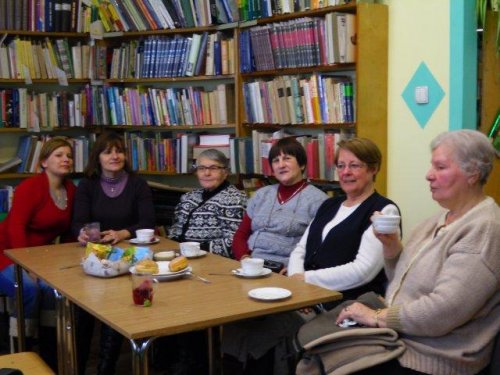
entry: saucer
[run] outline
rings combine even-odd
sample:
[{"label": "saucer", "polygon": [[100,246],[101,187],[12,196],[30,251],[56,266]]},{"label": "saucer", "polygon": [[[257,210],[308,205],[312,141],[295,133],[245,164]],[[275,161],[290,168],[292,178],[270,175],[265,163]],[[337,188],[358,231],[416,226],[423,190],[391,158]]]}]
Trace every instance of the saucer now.
[{"label": "saucer", "polygon": [[270,301],[281,300],[289,297],[293,294],[290,290],[282,288],[274,287],[266,287],[262,288],[251,289],[248,293],[249,297],[259,300],[264,301]]},{"label": "saucer", "polygon": [[202,257],[206,255],[207,255],[208,252],[204,250],[198,250],[198,252],[192,255],[183,255],[187,258],[190,259]]},{"label": "saucer", "polygon": [[136,238],[131,239],[130,238],[129,243],[133,244],[142,245],[155,244],[161,241],[159,237],[155,237],[150,241],[140,241]]},{"label": "saucer", "polygon": [[263,269],[259,274],[253,275],[249,275],[245,274],[241,268],[239,268],[235,270],[232,270],[232,272],[235,276],[243,278],[259,278],[269,276],[272,272],[272,270],[267,268],[263,268]]}]

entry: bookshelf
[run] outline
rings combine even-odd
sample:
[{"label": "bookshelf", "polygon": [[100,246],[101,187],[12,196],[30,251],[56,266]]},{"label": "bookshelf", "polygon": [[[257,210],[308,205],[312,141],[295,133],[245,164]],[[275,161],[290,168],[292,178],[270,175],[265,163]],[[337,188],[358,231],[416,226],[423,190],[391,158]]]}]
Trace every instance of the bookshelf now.
[{"label": "bookshelf", "polygon": [[[354,96],[353,105],[354,116],[350,118],[337,118],[332,121],[331,117],[321,114],[319,119],[317,113],[308,117],[304,115],[308,110],[301,98],[303,119],[284,120],[275,114],[277,107],[271,107],[266,116],[266,108],[259,109],[265,113],[248,115],[254,111],[253,103],[248,104],[243,100],[239,101],[240,125],[240,135],[250,137],[255,130],[266,132],[283,130],[296,134],[309,134],[316,135],[325,132],[353,132],[358,136],[372,139],[381,149],[383,156],[383,163],[376,182],[376,189],[385,195],[387,186],[387,115],[388,13],[387,6],[379,4],[350,3],[347,4],[264,18],[240,24],[240,35],[247,30],[262,30],[264,25],[273,30],[282,24],[293,25],[296,20],[299,31],[303,24],[316,19],[328,19],[329,14],[338,12],[355,15],[355,43],[356,54],[353,62],[348,59],[344,62],[337,61],[325,63],[320,59],[320,64],[312,65],[306,59],[305,66],[279,66],[272,69],[266,68],[264,60],[262,70],[249,71],[248,67],[243,67],[244,73],[240,73],[239,91],[249,95],[255,92],[247,89],[248,85],[257,82],[268,82],[285,77],[296,77],[300,80],[316,77],[316,85],[319,77],[326,78],[349,77],[353,85]],[[269,95],[261,83],[260,88],[265,93],[258,98],[257,102],[265,100]],[[320,100],[321,105],[332,105],[332,100]],[[292,101],[289,107],[299,105]],[[258,50],[253,57],[258,60]],[[281,57],[275,55],[274,63]],[[272,30],[269,39],[272,46]],[[300,52],[301,46],[295,49]],[[299,111],[296,106],[295,115]],[[277,49],[273,45],[272,50]],[[324,109],[320,107],[320,112]]]},{"label": "bookshelf", "polygon": [[[387,6],[378,4],[352,3],[294,12],[286,13],[286,9],[281,9],[281,13],[270,5],[271,13],[252,8],[240,9],[241,21],[237,21],[238,15],[233,12],[237,2],[230,1],[233,19],[225,24],[177,25],[175,29],[144,27],[132,27],[126,32],[113,17],[109,29],[100,35],[93,29],[77,33],[12,30],[0,30],[0,36],[17,37],[25,39],[65,38],[82,44],[87,43],[100,53],[107,57],[106,74],[86,78],[68,79],[68,87],[75,91],[82,87],[88,87],[93,98],[98,97],[101,107],[98,115],[92,114],[79,130],[84,134],[94,134],[106,129],[115,129],[127,137],[136,136],[153,140],[176,139],[185,134],[194,135],[205,133],[231,134],[238,138],[250,136],[254,130],[269,132],[284,129],[298,133],[316,135],[323,132],[354,132],[359,136],[372,138],[382,150],[384,161],[376,183],[377,190],[384,195],[386,191],[387,120],[387,42],[388,15]],[[240,39],[245,32],[253,28],[278,23],[290,23],[304,17],[324,19],[328,13],[341,12],[356,15],[356,57],[354,62],[338,62],[322,65],[311,65],[299,67],[270,69],[244,73],[240,72]],[[244,88],[247,83],[258,80],[268,81],[285,76],[296,76],[300,78],[342,76],[350,77],[354,94],[352,98],[353,118],[349,120],[324,122],[316,120],[292,125],[285,123],[257,123],[249,121],[246,115]],[[210,121],[209,125],[203,120],[173,123],[166,120],[144,120],[143,113],[114,115],[117,119],[113,120],[107,89],[122,98],[123,92],[132,93],[125,101],[153,89],[159,97],[173,95],[177,98],[198,88],[201,92],[211,92],[221,85],[234,88],[225,104],[228,117],[222,121]],[[156,62],[160,63],[171,58],[181,57],[188,39],[193,39],[195,35],[218,35],[219,41],[232,39],[229,56],[231,71],[208,72],[201,67],[199,73],[188,76],[182,73],[181,65],[169,72],[168,68],[158,68],[157,72],[140,74],[135,70],[126,72],[127,65],[116,66],[117,62],[128,61],[144,51],[146,44],[176,43],[177,53],[173,49],[172,56],[158,54]],[[178,171],[139,168],[139,172],[158,182],[171,181],[182,184]],[[10,149],[0,152],[0,158],[6,159],[14,154],[12,145],[26,130],[0,128],[0,138],[8,134]],[[58,78],[47,79],[33,79],[32,87],[47,90],[60,90]],[[26,86],[25,80],[18,78],[0,78],[0,89]],[[113,65],[114,49],[128,51],[127,57],[117,52]],[[0,174],[10,179],[25,175]],[[46,130],[52,134],[59,134],[59,128]],[[197,116],[200,112],[199,107],[194,111]]]}]

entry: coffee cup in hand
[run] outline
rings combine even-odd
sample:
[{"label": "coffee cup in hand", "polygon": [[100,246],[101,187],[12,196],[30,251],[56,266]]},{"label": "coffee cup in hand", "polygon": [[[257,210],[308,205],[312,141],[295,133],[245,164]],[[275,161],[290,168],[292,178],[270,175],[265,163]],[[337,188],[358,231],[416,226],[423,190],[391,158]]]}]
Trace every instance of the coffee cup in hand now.
[{"label": "coffee cup in hand", "polygon": [[263,272],[264,264],[264,259],[247,257],[241,260],[241,266],[242,272],[244,275],[253,276],[259,275]]},{"label": "coffee cup in hand", "polygon": [[200,243],[196,242],[183,242],[179,244],[181,255],[188,257],[192,257],[198,255],[200,251]]},{"label": "coffee cup in hand", "polygon": [[398,215],[389,215],[377,214],[372,217],[372,223],[375,231],[379,233],[386,234],[392,234],[397,233],[400,223],[401,217]]}]

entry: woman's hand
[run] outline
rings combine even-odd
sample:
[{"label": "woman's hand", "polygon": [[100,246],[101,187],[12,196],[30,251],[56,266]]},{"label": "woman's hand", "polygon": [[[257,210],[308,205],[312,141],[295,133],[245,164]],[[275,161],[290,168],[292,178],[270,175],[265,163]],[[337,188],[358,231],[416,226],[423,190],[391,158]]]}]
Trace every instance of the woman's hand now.
[{"label": "woman's hand", "polygon": [[[388,259],[395,258],[399,255],[403,248],[403,247],[400,241],[400,236],[399,232],[389,234],[381,233],[376,231],[374,226],[371,227],[375,236],[383,245],[384,258]],[[383,215],[379,211],[375,211],[371,218],[372,223],[373,222],[373,218],[378,215]]]},{"label": "woman's hand", "polygon": [[387,314],[387,309],[374,310],[370,308],[365,305],[358,302],[354,302],[354,303],[342,309],[338,317],[337,316],[336,324],[340,324],[344,319],[350,319],[355,321],[359,324],[369,327],[385,327],[386,316]]},{"label": "woman's hand", "polygon": [[302,281],[306,282],[305,281],[305,278],[304,273],[296,273],[288,277]]},{"label": "woman's hand", "polygon": [[82,228],[79,233],[79,235],[77,239],[80,244],[80,245],[85,246],[89,240],[89,237],[84,228]]},{"label": "woman's hand", "polygon": [[287,267],[285,267],[279,271],[278,274],[283,275],[285,275],[286,277],[287,273]]},{"label": "woman's hand", "polygon": [[108,231],[104,231],[100,234],[102,234],[101,242],[105,243],[109,243],[113,245],[114,245],[121,241],[129,238],[131,233],[127,230],[121,230],[117,231],[113,230],[106,230]]}]

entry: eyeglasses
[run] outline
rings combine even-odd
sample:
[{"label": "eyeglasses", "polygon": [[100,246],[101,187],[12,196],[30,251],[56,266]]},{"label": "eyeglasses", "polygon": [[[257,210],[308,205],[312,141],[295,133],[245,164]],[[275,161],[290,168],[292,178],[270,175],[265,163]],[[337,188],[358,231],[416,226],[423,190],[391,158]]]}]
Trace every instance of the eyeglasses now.
[{"label": "eyeglasses", "polygon": [[223,170],[227,169],[225,168],[227,167],[213,165],[211,166],[195,166],[195,171],[203,173],[203,172],[208,171],[213,172]]},{"label": "eyeglasses", "polygon": [[352,171],[357,171],[366,165],[365,163],[354,163],[346,164],[340,163],[336,165],[336,168],[341,171],[341,170],[348,169]]}]

